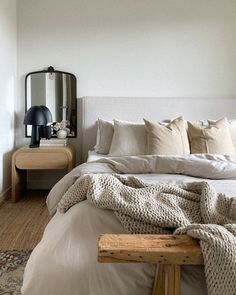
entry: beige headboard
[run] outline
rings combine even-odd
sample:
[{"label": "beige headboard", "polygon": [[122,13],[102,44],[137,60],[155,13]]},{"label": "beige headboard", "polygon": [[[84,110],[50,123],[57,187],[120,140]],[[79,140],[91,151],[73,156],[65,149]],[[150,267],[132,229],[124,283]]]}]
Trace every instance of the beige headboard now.
[{"label": "beige headboard", "polygon": [[226,116],[230,119],[236,118],[236,98],[160,98],[150,98],[140,97],[136,98],[132,97],[84,97],[78,99],[78,137],[76,141],[79,148],[78,157],[78,162],[86,160],[88,150],[92,149],[95,144],[96,138],[96,122],[99,117],[108,120],[112,120],[115,118],[128,121],[141,122],[144,117],[154,121],[157,121],[169,119],[182,115],[188,120],[211,119],[217,119]]}]

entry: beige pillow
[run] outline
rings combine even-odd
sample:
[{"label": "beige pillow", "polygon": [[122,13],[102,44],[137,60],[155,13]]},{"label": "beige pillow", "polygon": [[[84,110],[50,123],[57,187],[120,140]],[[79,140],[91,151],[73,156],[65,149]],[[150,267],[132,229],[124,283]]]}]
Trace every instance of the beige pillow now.
[{"label": "beige pillow", "polygon": [[122,121],[116,120],[114,120],[114,133],[109,153],[110,156],[116,156],[137,155],[141,155],[145,154],[146,140],[146,134],[144,124],[140,124]]},{"label": "beige pillow", "polygon": [[191,153],[207,153],[225,155],[231,155],[235,153],[233,143],[231,138],[228,121],[226,117],[217,121],[208,121],[208,126],[204,126],[199,122],[194,123],[188,122],[188,132],[190,143],[191,149]]},{"label": "beige pillow", "polygon": [[94,147],[94,149],[97,153],[102,154],[108,154],[109,152],[113,136],[114,131],[113,122],[107,121],[100,118],[97,121],[97,133],[96,144]]},{"label": "beige pillow", "polygon": [[144,119],[147,136],[147,143],[146,154],[170,155],[186,155],[190,153],[189,145],[186,128],[184,119],[181,117],[179,117],[167,124],[159,123],[153,123],[149,121]]}]

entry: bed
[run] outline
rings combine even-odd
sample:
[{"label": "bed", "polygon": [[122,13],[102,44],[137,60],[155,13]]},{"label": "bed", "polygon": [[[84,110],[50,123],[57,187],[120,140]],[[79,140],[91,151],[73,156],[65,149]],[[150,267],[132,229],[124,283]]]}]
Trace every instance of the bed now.
[{"label": "bed", "polygon": [[[186,156],[153,159],[145,156],[108,157],[107,155],[98,155],[92,150],[95,144],[97,128],[96,123],[98,118],[109,120],[116,118],[141,123],[144,116],[154,121],[160,121],[183,115],[187,120],[212,119],[217,119],[227,115],[228,119],[233,119],[236,106],[236,101],[231,98],[220,99],[204,98],[144,98],[86,97],[79,99],[79,138],[78,149],[83,161],[89,156],[89,162],[78,166],[54,186],[47,199],[48,208],[53,217],[47,226],[42,239],[32,253],[25,269],[24,280],[22,290],[22,295],[36,295],[47,294],[51,295],[98,294],[151,294],[155,272],[155,266],[150,264],[98,264],[97,259],[97,242],[100,235],[106,233],[115,233],[119,234],[127,232],[112,210],[98,208],[86,199],[69,206],[65,213],[56,212],[57,206],[61,203],[62,197],[74,184],[81,175],[105,174],[112,175],[118,171],[125,175],[132,176],[147,184],[161,183],[182,185],[188,183],[205,181],[214,187],[217,191],[232,196],[236,195],[236,160],[234,156],[227,158],[222,157],[204,158],[196,156],[195,162],[191,156],[186,160]],[[184,266],[181,273],[181,295],[207,294],[206,283],[203,267]],[[201,177],[194,170],[195,165],[201,160],[217,162],[215,166],[200,167],[202,172]],[[159,167],[151,170],[149,168],[154,167],[153,161],[159,162],[168,161],[172,170],[164,170]],[[184,166],[174,165],[175,162],[184,163]],[[219,162],[223,166],[216,172],[215,167],[219,167]],[[140,170],[140,166],[146,168]]]}]

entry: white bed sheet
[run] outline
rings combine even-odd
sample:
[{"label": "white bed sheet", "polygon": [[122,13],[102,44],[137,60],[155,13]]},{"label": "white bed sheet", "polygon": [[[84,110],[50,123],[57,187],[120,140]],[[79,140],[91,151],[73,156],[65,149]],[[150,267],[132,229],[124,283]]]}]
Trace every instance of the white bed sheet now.
[{"label": "white bed sheet", "polygon": [[95,150],[89,150],[88,153],[87,162],[90,162],[98,160],[102,158],[109,158],[109,156],[107,155],[102,154],[98,154]]}]

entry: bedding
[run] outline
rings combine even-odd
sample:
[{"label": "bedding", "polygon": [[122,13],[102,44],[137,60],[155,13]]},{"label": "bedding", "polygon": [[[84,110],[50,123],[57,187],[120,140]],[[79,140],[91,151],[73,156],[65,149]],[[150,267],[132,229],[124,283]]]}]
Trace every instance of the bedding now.
[{"label": "bedding", "polygon": [[[60,295],[65,294],[69,295],[80,294],[151,294],[155,267],[149,264],[129,264],[125,265],[109,264],[97,264],[97,241],[100,234],[105,233],[122,233],[126,232],[120,222],[111,210],[97,208],[87,200],[74,205],[64,214],[57,212],[47,226],[42,240],[34,250],[26,266],[22,291],[22,295],[55,294]],[[217,192],[225,193],[231,196],[235,196],[236,190],[236,158],[232,156],[194,155],[186,156],[142,156],[107,158],[81,165],[72,171],[60,181],[51,191],[46,202],[52,214],[62,197],[75,181],[81,177],[101,173],[106,175],[115,173],[126,174],[121,177],[134,176],[145,183],[156,184],[164,183],[180,185],[184,183],[205,181],[214,187]],[[204,273],[202,267],[190,267],[184,266],[181,273],[181,295],[202,295],[207,294]],[[194,231],[193,227],[188,229]]]},{"label": "bedding", "polygon": [[97,121],[97,131],[96,144],[94,147],[94,149],[97,154],[101,154],[113,156],[134,155],[145,154],[146,136],[144,124],[140,124],[132,122],[123,121],[114,119],[113,122],[105,120],[99,118]]},{"label": "bedding", "polygon": [[229,122],[229,128],[231,137],[233,144],[235,152],[236,150],[236,120],[231,120],[227,121]]},{"label": "bedding", "polygon": [[110,156],[119,156],[136,155],[140,155],[145,154],[146,140],[146,135],[145,128],[144,124],[140,124],[122,121],[116,120],[114,120],[114,132],[109,153]]},{"label": "bedding", "polygon": [[208,153],[226,155],[231,155],[235,154],[235,152],[231,136],[228,122],[226,117],[217,121],[212,121],[208,120],[208,126],[203,125],[199,122],[194,123],[188,122],[188,131],[191,149],[191,153]]},{"label": "bedding", "polygon": [[[209,153],[227,155],[235,154],[236,144],[236,125],[235,120],[228,120],[224,118],[216,121],[212,120],[200,120],[195,122],[187,121],[180,117],[173,120],[158,123],[154,123],[144,119],[145,125],[136,123],[118,120],[114,119],[113,122],[99,118],[97,121],[97,129],[96,144],[93,150],[98,154],[113,156],[152,154],[163,155],[186,155],[190,153],[191,146],[191,153]],[[143,126],[145,127],[146,131],[144,130]]]},{"label": "bedding", "polygon": [[95,150],[89,150],[88,153],[87,161],[85,162],[90,162],[95,161],[102,158],[107,157],[109,157],[109,155],[97,153]]},{"label": "bedding", "polygon": [[97,153],[102,154],[108,154],[109,152],[113,136],[114,131],[113,122],[107,121],[100,118],[97,121],[97,133],[96,144],[94,147],[94,149]]},{"label": "bedding", "polygon": [[151,154],[162,155],[186,155],[190,153],[188,138],[184,118],[180,117],[173,120],[169,124],[158,123],[154,123],[144,119],[146,131],[147,131],[147,147],[146,154],[153,155]]},{"label": "bedding", "polygon": [[101,174],[90,174],[81,177],[75,182],[62,198],[58,206],[59,212],[65,212],[74,205],[86,199],[95,206],[99,208],[112,210],[123,226],[130,233],[141,234],[145,233],[154,234],[173,233],[173,229],[178,229],[174,233],[186,233],[194,237],[199,239],[203,254],[209,295],[220,295],[224,292],[227,294],[235,294],[236,290],[236,283],[231,285],[230,282],[236,280],[236,274],[233,273],[236,268],[236,223],[236,203],[236,199],[217,194],[213,187],[206,183],[202,182],[187,184],[179,187],[167,184],[148,185],[141,181],[135,177],[124,177],[119,175]]},{"label": "bedding", "polygon": [[[227,124],[229,128],[230,134],[234,148],[234,151],[236,151],[236,120],[234,119],[230,120],[226,120],[228,121],[228,124]],[[208,119],[210,120],[204,120],[194,121],[196,122],[189,121],[190,123],[197,124],[197,126],[208,127],[209,127],[208,122],[215,123],[220,120],[214,120]],[[186,127],[188,130],[188,121],[186,121]]]}]

